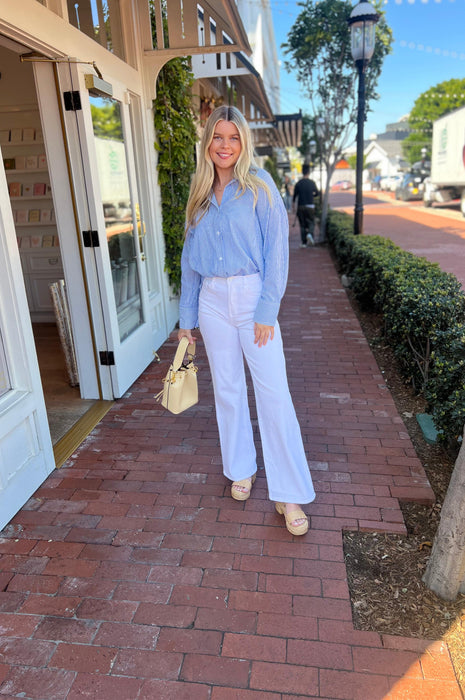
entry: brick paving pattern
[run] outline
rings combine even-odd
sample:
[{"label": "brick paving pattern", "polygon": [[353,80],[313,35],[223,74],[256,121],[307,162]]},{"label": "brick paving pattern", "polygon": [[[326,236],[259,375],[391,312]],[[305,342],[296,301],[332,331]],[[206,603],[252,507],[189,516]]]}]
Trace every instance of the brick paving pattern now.
[{"label": "brick paving pattern", "polygon": [[342,548],[343,528],[403,533],[405,529],[398,500],[432,501],[433,493],[339,280],[327,249],[300,250],[297,229],[292,230],[290,280],[280,316],[291,386],[318,498],[307,508],[312,526],[305,537],[291,537],[268,499],[262,464],[250,499],[244,503],[232,500],[222,472],[210,377],[202,347],[198,357],[201,403],[176,418],[152,401],[175,347],[174,334],[160,351],[163,364],[153,364],[113,408],[63,468],[54,472],[0,535],[0,696],[55,700],[143,700],[276,700],[302,697],[335,700],[461,699],[446,644],[354,630]]}]

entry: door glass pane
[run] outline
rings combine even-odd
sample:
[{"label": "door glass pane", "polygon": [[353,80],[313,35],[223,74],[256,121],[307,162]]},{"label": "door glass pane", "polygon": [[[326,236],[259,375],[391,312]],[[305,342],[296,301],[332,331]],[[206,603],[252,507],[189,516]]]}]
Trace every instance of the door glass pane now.
[{"label": "door glass pane", "polygon": [[137,263],[138,250],[134,235],[140,224],[137,202],[133,201],[129,180],[120,106],[119,102],[111,99],[90,96],[90,100],[100,185],[101,191],[115,300],[117,309],[120,340],[125,340],[143,321],[139,274]]},{"label": "door glass pane", "polygon": [[0,330],[0,396],[8,392],[11,388],[11,384],[7,365],[2,336]]}]

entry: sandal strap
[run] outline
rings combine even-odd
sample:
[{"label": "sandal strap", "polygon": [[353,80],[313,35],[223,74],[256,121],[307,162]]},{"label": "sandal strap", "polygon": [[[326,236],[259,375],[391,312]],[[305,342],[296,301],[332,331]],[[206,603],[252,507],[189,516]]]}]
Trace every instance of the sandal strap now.
[{"label": "sandal strap", "polygon": [[252,487],[252,477],[248,477],[248,478],[242,480],[236,481],[233,482],[232,487],[246,487],[250,484]]},{"label": "sandal strap", "polygon": [[285,513],[286,520],[293,522],[293,521],[301,519],[307,519],[307,515],[300,509],[293,511],[289,513]]}]

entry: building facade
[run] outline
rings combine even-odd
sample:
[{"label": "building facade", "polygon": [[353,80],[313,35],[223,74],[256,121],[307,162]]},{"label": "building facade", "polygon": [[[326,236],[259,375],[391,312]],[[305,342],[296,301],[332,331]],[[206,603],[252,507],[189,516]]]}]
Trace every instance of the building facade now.
[{"label": "building facade", "polygon": [[[165,271],[152,108],[158,71],[170,59],[180,55],[217,55],[251,51],[234,0],[213,0],[207,5],[188,0],[23,0],[19,3],[0,0],[0,147],[3,155],[0,170],[0,483],[0,527],[4,526],[50,473],[80,442],[69,430],[58,442],[52,435],[54,389],[47,390],[51,352],[38,350],[44,328],[56,330],[75,376],[74,403],[83,407],[78,422],[87,432],[111,404],[112,400],[122,396],[153,359],[154,354],[174,327],[178,317],[178,299],[172,294]],[[64,307],[52,302],[49,286],[66,291]],[[69,408],[64,404],[57,409],[61,421]]]}]

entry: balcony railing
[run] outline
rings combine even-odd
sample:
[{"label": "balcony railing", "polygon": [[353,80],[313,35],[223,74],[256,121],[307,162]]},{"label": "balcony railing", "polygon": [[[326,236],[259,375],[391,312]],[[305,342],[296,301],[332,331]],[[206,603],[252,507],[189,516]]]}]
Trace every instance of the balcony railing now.
[{"label": "balcony railing", "polygon": [[158,55],[165,53],[174,56],[241,50],[250,55],[250,47],[234,0],[213,0],[196,2],[198,0],[137,0],[141,22],[143,46],[147,53],[154,52]]},{"label": "balcony railing", "polygon": [[120,58],[124,59],[124,52],[121,28],[120,5],[119,0],[67,0],[69,22],[85,34],[116,55]]}]

